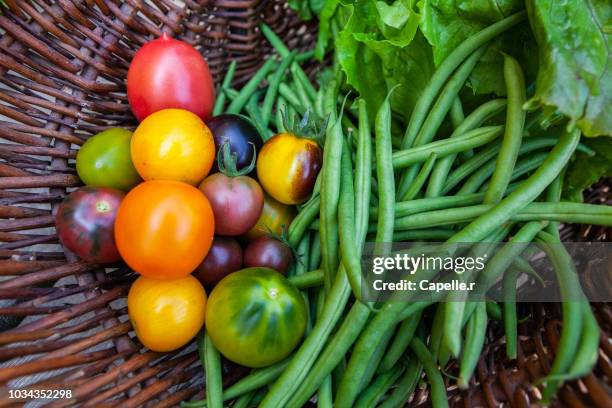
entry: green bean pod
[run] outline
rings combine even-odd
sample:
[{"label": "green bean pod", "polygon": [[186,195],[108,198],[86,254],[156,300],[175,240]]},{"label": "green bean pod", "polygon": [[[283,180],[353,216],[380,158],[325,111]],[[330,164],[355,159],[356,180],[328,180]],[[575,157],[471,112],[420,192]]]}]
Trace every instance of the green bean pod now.
[{"label": "green bean pod", "polygon": [[405,370],[405,367],[401,364],[397,364],[389,370],[378,375],[372,382],[360,395],[359,399],[356,401],[355,408],[374,408],[386,393]]},{"label": "green bean pod", "polygon": [[348,144],[344,142],[341,161],[341,173],[340,178],[341,182],[338,209],[338,219],[341,260],[344,266],[354,295],[357,300],[361,302],[361,262],[359,254],[362,252],[357,247],[355,225],[355,196],[354,192],[352,168]]},{"label": "green bean pod", "polygon": [[262,122],[266,127],[269,122],[274,104],[277,98],[278,90],[286,71],[295,58],[295,53],[291,53],[283,58],[277,70],[272,78],[269,82],[269,85],[265,95],[261,111],[261,116]]},{"label": "green bean pod", "polygon": [[402,322],[402,323],[398,328],[397,332],[392,342],[381,361],[377,371],[379,373],[383,373],[388,371],[395,366],[406,349],[409,345],[421,321],[421,311],[417,311],[417,312]]},{"label": "green bean pod", "polygon": [[411,343],[411,348],[423,366],[425,372],[430,386],[431,398],[432,406],[435,408],[448,408],[448,398],[446,392],[446,388],[441,374],[435,362],[433,357],[423,342],[418,337],[414,337]]},{"label": "green bean pod", "polygon": [[525,119],[525,111],[522,109],[526,99],[526,94],[524,77],[520,66],[516,60],[508,55],[504,54],[504,76],[508,98],[505,132],[501,148],[492,177],[490,185],[485,194],[484,203],[494,203],[500,201],[504,195],[505,190],[509,183],[515,163],[518,157],[521,144]]},{"label": "green bean pod", "polygon": [[464,349],[460,364],[460,372],[458,382],[459,387],[463,389],[467,389],[471,378],[480,357],[481,352],[484,345],[487,323],[487,319],[486,306],[484,302],[478,302],[475,310],[468,322],[466,330],[466,336]]},{"label": "green bean pod", "polygon": [[409,361],[403,374],[399,379],[393,392],[389,397],[380,404],[380,408],[394,408],[407,406],[409,400],[415,390],[421,375],[422,367],[416,358],[411,358]]},{"label": "green bean pod", "polygon": [[574,130],[563,134],[542,165],[523,183],[513,192],[490,210],[473,221],[449,240],[451,242],[476,242],[482,240],[494,230],[498,228],[529,203],[535,200],[557,176],[569,161],[575,150],[580,137],[580,130]]},{"label": "green bean pod", "polygon": [[502,287],[503,307],[503,319],[506,344],[506,356],[512,360],[517,358],[517,341],[518,337],[517,328],[518,323],[516,305],[516,282],[519,274],[518,270],[511,268],[504,275]]},{"label": "green bean pod", "polygon": [[212,408],[223,408],[223,390],[222,379],[221,360],[219,352],[214,345],[207,333],[204,336],[205,373],[206,377],[206,395],[207,407]]},{"label": "green bean pod", "polygon": [[273,69],[277,62],[272,58],[267,60],[259,70],[258,70],[241,90],[235,99],[231,102],[226,111],[227,113],[234,114],[238,114],[246,104],[251,96],[257,89],[260,84]]},{"label": "green bean pod", "polygon": [[329,126],[327,130],[323,155],[321,192],[320,225],[319,231],[321,242],[322,268],[325,272],[326,276],[325,287],[328,292],[333,281],[338,265],[338,208],[341,180],[341,163],[344,140],[342,129],[339,119]]},{"label": "green bean pod", "polygon": [[220,115],[223,111],[225,105],[225,101],[227,96],[225,91],[230,87],[234,77],[237,65],[236,60],[232,60],[228,68],[220,89],[218,93],[217,98],[213,107],[212,115],[215,116]]}]

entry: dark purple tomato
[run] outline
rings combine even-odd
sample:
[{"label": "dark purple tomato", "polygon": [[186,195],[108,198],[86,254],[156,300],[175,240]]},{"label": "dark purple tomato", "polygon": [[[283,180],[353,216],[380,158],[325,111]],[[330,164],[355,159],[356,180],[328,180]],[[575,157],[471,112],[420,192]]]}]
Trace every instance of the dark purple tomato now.
[{"label": "dark purple tomato", "polygon": [[242,235],[254,226],[261,215],[264,200],[263,191],[255,180],[247,176],[229,177],[221,173],[214,173],[203,180],[199,187],[208,199],[212,207],[215,221],[215,233],[219,235],[232,236]]},{"label": "dark purple tomato", "polygon": [[83,260],[96,263],[106,263],[115,262],[121,259],[115,243],[114,232],[114,225],[118,208],[125,195],[122,191],[105,187],[93,187],[87,186],[72,192],[59,206],[55,219],[57,233],[60,240],[63,245]]},{"label": "dark purple tomato", "polygon": [[209,286],[214,285],[227,275],[242,268],[242,249],[237,240],[227,237],[217,236],[214,239],[211,247],[205,259],[192,274],[204,285]]},{"label": "dark purple tomato", "polygon": [[236,154],[236,165],[238,170],[247,167],[252,161],[254,152],[253,145],[258,152],[263,144],[262,139],[254,125],[247,119],[239,115],[227,114],[222,114],[211,119],[206,123],[213,135],[216,151],[218,152],[225,142],[229,141],[230,151]]},{"label": "dark purple tomato", "polygon": [[285,275],[293,261],[293,254],[291,249],[284,243],[270,236],[261,236],[248,244],[244,252],[244,267],[267,267],[275,270]]}]

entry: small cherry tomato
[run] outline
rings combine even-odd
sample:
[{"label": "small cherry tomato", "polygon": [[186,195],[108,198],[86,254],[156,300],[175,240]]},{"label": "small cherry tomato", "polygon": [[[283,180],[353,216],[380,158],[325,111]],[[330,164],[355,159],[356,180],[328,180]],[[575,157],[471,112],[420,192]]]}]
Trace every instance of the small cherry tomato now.
[{"label": "small cherry tomato", "polygon": [[131,145],[131,153],[134,164],[139,174],[146,180],[174,180],[196,185],[209,173],[215,157],[215,148],[211,132],[200,118],[188,111],[179,109],[166,109],[154,113],[146,118],[137,128],[132,138]]},{"label": "small cherry tomato", "polygon": [[211,204],[215,218],[215,232],[220,235],[235,236],[243,234],[254,226],[261,214],[263,206],[263,191],[255,180],[247,176],[239,176],[233,177],[220,173],[215,173],[204,180],[199,187],[209,200]]},{"label": "small cherry tomato", "polygon": [[299,137],[292,133],[282,133],[274,136],[265,143],[260,151],[257,162],[257,175],[260,182],[265,191],[279,202],[286,204],[300,204],[307,200],[311,194],[318,174],[322,164],[322,150],[315,141]]},{"label": "small cherry tomato", "polygon": [[171,38],[164,33],[161,38],[151,41],[138,50],[130,64],[127,79],[127,93],[130,106],[137,119],[141,121],[154,112],[168,108],[176,108],[185,109],[205,120],[212,111],[215,99],[214,82],[206,62],[196,49],[187,43]]},{"label": "small cherry tomato", "polygon": [[83,183],[90,186],[115,188],[124,191],[128,191],[142,181],[131,160],[130,143],[132,132],[118,128],[112,128],[92,136],[86,141],[77,153],[76,162],[76,170]]},{"label": "small cherry tomato", "polygon": [[280,236],[284,233],[283,228],[288,229],[296,213],[295,207],[278,202],[267,194],[264,193],[264,203],[261,215],[254,226],[244,235],[247,240],[253,240],[261,236],[272,233]]},{"label": "small cherry tomato", "polygon": [[114,238],[114,225],[118,210],[125,195],[122,191],[105,187],[91,187],[87,186],[79,189],[68,195],[58,208],[55,218],[56,230],[61,243],[80,258],[89,262],[102,263],[115,262],[121,260]]},{"label": "small cherry tomato", "polygon": [[245,267],[265,267],[273,269],[279,273],[286,274],[293,261],[293,254],[291,249],[284,243],[272,237],[264,235],[250,242],[245,249],[244,254],[244,263]]},{"label": "small cherry tomato", "polygon": [[128,295],[128,313],[136,334],[143,345],[154,351],[165,352],[177,349],[188,343],[201,329],[205,321],[206,305],[207,298],[205,290],[197,279],[189,275],[171,280],[159,280],[141,276],[133,283]]},{"label": "small cherry tomato", "polygon": [[214,285],[227,275],[242,268],[242,249],[237,240],[227,237],[217,236],[214,239],[211,247],[205,259],[192,274],[204,285],[209,286]]},{"label": "small cherry tomato", "polygon": [[229,360],[248,367],[264,367],[282,360],[292,352],[304,335],[307,321],[307,312],[305,302],[299,290],[280,274],[268,268],[248,268],[230,274],[218,283],[210,294],[206,312],[206,329],[214,345]]},{"label": "small cherry tomato", "polygon": [[261,148],[263,141],[256,128],[247,118],[239,115],[227,114],[216,116],[206,122],[213,135],[216,148],[218,152],[226,142],[229,143],[231,153],[236,154],[236,166],[238,170],[249,166],[252,161],[255,154]]},{"label": "small cherry tomato", "polygon": [[185,276],[193,271],[204,259],[213,241],[214,227],[214,218],[211,207],[206,197],[196,188],[190,185],[174,181],[149,181],[140,184],[128,193],[119,209],[115,225],[115,236],[118,250],[125,261],[132,269],[144,276],[160,279],[172,279]]}]

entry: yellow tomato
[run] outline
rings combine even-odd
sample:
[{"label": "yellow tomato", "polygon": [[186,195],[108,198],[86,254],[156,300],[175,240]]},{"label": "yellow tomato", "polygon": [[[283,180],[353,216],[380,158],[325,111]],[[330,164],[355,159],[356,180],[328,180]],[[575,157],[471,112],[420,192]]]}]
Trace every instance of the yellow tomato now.
[{"label": "yellow tomato", "polygon": [[204,323],[207,297],[204,288],[197,279],[191,275],[173,280],[159,280],[141,276],[133,284],[128,295],[128,313],[136,334],[143,345],[154,351],[165,352],[177,349],[188,343],[200,330]]},{"label": "yellow tomato", "polygon": [[318,174],[322,164],[322,151],[315,141],[299,137],[291,133],[282,133],[274,136],[266,142],[260,151],[257,161],[257,176],[265,191],[276,200],[284,204],[298,204],[306,201],[311,194]]},{"label": "yellow tomato", "polygon": [[132,136],[131,145],[131,152],[132,160],[138,172],[144,180],[174,180],[196,185],[209,173],[215,158],[215,148],[212,133],[198,116],[186,110],[180,109],[164,109],[151,114],[142,121]]}]

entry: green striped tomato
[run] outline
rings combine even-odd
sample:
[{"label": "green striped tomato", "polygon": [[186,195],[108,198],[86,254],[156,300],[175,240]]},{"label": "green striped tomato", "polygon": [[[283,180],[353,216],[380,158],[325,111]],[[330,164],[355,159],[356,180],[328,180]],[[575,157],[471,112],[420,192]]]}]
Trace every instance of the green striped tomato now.
[{"label": "green striped tomato", "polygon": [[305,303],[301,294],[284,276],[269,268],[247,268],[230,274],[219,282],[211,293],[207,304],[206,317],[206,329],[215,346],[228,359],[242,365],[250,367],[264,367],[275,363],[287,357],[299,343],[305,332],[307,321],[307,312]]}]

